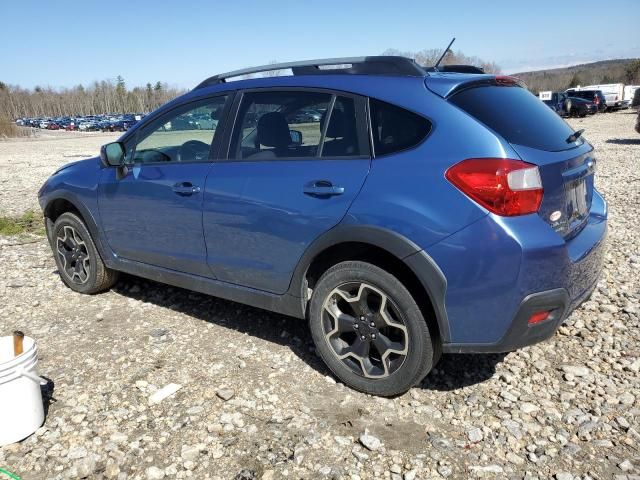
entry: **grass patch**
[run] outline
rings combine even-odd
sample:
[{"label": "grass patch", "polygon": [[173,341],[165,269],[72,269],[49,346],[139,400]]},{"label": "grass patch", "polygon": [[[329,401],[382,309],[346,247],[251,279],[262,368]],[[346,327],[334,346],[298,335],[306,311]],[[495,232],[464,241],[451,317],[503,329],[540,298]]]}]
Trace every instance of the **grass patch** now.
[{"label": "grass patch", "polygon": [[24,234],[31,234],[44,235],[45,231],[42,218],[33,211],[29,211],[18,217],[0,216],[0,235],[7,236],[12,236]]}]

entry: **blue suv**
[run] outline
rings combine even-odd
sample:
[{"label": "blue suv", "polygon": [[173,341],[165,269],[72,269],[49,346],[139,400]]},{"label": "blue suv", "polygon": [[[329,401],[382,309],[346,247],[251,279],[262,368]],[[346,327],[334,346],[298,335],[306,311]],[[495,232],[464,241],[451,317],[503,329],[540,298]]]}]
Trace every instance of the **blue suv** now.
[{"label": "blue suv", "polygon": [[[567,315],[593,291],[601,270],[607,226],[607,204],[594,188],[595,159],[592,146],[514,78],[467,72],[475,70],[424,68],[404,57],[360,57],[272,65],[214,76],[144,118],[94,158],[63,166],[46,181],[39,193],[49,239],[62,280],[74,291],[90,294],[110,288],[121,271],[307,320],[319,355],[338,378],[355,389],[383,396],[398,395],[421,381],[444,352],[506,352],[550,338]],[[232,80],[242,75],[289,67],[293,75]]]}]

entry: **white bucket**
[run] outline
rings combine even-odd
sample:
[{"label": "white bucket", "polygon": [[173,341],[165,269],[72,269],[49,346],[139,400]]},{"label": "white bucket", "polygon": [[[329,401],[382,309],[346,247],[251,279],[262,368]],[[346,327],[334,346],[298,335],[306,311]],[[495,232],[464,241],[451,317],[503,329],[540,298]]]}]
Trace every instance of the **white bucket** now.
[{"label": "white bucket", "polygon": [[25,336],[23,342],[23,353],[16,357],[13,351],[13,336],[0,337],[0,446],[7,445],[23,439],[35,432],[44,422],[44,412],[40,385],[48,383],[36,373],[37,359],[37,348],[35,342],[32,338]]}]

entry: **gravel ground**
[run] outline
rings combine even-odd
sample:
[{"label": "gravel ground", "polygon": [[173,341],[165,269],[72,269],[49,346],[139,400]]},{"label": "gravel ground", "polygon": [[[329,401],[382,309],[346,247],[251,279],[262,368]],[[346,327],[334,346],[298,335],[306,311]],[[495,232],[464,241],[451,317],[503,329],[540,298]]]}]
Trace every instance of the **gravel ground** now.
[{"label": "gravel ground", "polygon": [[[609,246],[602,278],[592,298],[569,317],[553,340],[506,355],[447,355],[421,385],[397,399],[381,399],[357,393],[336,382],[313,352],[310,337],[302,321],[127,276],[108,294],[81,296],[62,286],[47,243],[39,237],[0,238],[0,333],[19,327],[37,339],[40,356],[39,371],[54,383],[44,392],[49,411],[44,426],[23,442],[0,448],[0,465],[28,479],[88,478],[301,479],[330,478],[362,479],[473,478],[640,479],[640,379],[639,281],[640,137],[633,131],[634,115],[622,112],[570,121],[577,128],[583,128],[598,152],[597,185],[610,205]],[[36,207],[35,194],[43,179],[59,165],[95,151],[113,135],[60,136],[0,143],[0,215],[15,214]],[[175,394],[155,402],[165,386],[180,385]]]}]

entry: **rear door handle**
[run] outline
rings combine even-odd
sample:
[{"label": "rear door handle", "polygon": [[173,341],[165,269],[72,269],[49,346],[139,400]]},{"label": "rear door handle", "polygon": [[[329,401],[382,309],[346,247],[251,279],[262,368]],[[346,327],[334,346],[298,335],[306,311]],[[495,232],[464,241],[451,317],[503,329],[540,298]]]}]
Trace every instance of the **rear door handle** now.
[{"label": "rear door handle", "polygon": [[345,190],[344,187],[337,186],[333,185],[330,181],[322,180],[314,181],[309,183],[304,186],[303,192],[308,195],[318,197],[325,197],[341,195],[343,194]]},{"label": "rear door handle", "polygon": [[184,196],[189,196],[200,192],[200,187],[196,186],[189,182],[180,182],[182,183],[177,183],[173,186],[173,190],[177,195]]}]

